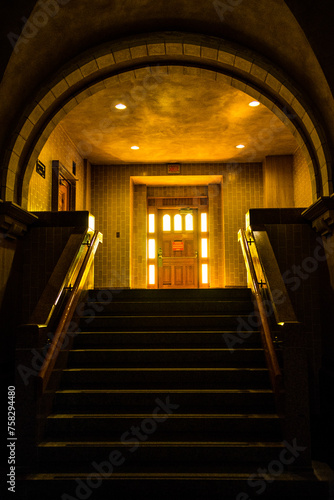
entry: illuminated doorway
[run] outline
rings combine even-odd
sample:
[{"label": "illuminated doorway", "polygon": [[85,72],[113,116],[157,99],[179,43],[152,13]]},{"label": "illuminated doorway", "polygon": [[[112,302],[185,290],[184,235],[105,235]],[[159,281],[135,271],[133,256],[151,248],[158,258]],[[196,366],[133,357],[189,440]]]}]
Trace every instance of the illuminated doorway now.
[{"label": "illuminated doorway", "polygon": [[207,198],[199,200],[198,206],[186,207],[149,207],[148,220],[147,257],[148,288],[209,288],[209,239],[208,216]]}]

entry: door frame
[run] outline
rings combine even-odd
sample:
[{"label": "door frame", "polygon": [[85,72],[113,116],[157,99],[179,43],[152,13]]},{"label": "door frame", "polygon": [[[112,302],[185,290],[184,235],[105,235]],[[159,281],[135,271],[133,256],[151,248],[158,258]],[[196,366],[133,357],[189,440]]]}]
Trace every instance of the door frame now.
[{"label": "door frame", "polygon": [[[209,267],[210,257],[209,252],[207,258],[202,258],[200,244],[203,237],[207,239],[207,243],[208,253],[210,248],[209,241],[209,213],[208,196],[197,196],[191,197],[191,203],[182,203],[180,197],[172,196],[174,197],[148,197],[147,216],[147,289],[159,289],[159,271],[158,248],[158,210],[169,210],[173,209],[177,210],[189,208],[197,211],[197,230],[196,232],[198,253],[197,264],[198,288],[210,288],[210,265]],[[200,223],[202,213],[207,213],[207,230],[205,233],[201,232]],[[149,239],[155,239],[155,257],[150,259],[149,250]],[[207,268],[207,282],[203,284],[202,273],[202,264],[206,264]],[[150,215],[154,215],[154,231],[150,231]],[[166,203],[167,199],[171,204]],[[176,204],[172,205],[173,200]]]}]

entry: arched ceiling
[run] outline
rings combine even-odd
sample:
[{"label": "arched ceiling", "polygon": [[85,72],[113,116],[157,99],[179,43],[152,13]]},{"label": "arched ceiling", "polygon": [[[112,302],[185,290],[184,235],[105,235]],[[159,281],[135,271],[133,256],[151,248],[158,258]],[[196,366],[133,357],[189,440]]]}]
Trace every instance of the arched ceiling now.
[{"label": "arched ceiling", "polygon": [[[253,98],[224,82],[194,75],[184,75],[182,66],[176,74],[162,74],[156,79],[143,76],[133,81],[129,80],[122,83],[116,80],[114,85],[87,98],[77,106],[64,118],[60,124],[77,147],[82,155],[95,164],[142,162],[215,162],[262,161],[266,155],[293,154],[298,146],[293,135],[281,121],[263,105],[256,107],[249,106]],[[118,103],[125,103],[127,110],[119,110],[114,107]],[[140,150],[131,150],[132,145],[138,146]],[[235,148],[241,144],[245,145],[244,149]]]},{"label": "arched ceiling", "polygon": [[[163,31],[180,31],[208,35],[238,43],[248,49],[266,57],[292,77],[316,104],[329,124],[334,139],[334,107],[332,95],[320,66],[304,33],[293,15],[283,0],[234,0],[230,2],[212,2],[212,0],[153,0],[79,0],[57,0],[58,9],[53,13],[48,14],[46,22],[41,24],[32,34],[20,41],[12,55],[3,78],[0,90],[2,105],[0,111],[0,127],[6,134],[17,123],[23,108],[34,100],[40,88],[68,62],[93,46],[139,34]],[[32,2],[28,0],[13,11],[13,24],[9,26],[9,30],[17,34],[18,26],[23,27],[22,18],[28,15]],[[28,21],[33,22],[41,11],[41,5],[45,2],[37,2]],[[230,5],[225,12],[218,13],[214,5]],[[8,40],[6,49],[11,48]],[[0,135],[0,141],[6,139]]]}]

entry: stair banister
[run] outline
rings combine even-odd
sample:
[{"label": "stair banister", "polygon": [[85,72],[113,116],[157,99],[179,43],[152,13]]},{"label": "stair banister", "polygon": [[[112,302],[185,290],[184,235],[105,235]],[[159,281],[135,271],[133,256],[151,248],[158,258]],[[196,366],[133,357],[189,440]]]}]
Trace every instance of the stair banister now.
[{"label": "stair banister", "polygon": [[102,242],[102,234],[95,230],[89,246],[79,271],[67,302],[65,306],[60,320],[56,329],[50,346],[42,366],[38,375],[38,380],[41,391],[44,392],[57,359],[57,356],[63,344],[66,333],[79,300],[81,291],[88,276],[99,243]]},{"label": "stair banister", "polygon": [[241,246],[252,290],[255,296],[259,313],[260,315],[262,327],[261,334],[262,341],[264,348],[272,386],[276,396],[279,400],[282,389],[282,376],[272,339],[271,333],[266,311],[263,302],[260,290],[259,279],[261,279],[261,287],[263,282],[263,278],[257,276],[255,269],[254,262],[250,250],[245,230],[241,229],[238,234],[238,238]]}]

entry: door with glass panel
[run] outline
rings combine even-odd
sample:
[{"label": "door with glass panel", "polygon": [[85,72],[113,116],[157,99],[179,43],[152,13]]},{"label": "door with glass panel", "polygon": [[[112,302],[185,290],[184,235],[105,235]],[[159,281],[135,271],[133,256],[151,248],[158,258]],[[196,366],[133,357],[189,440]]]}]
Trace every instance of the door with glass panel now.
[{"label": "door with glass panel", "polygon": [[158,209],[158,288],[198,288],[198,244],[197,221],[197,209],[186,210],[168,209]]}]

